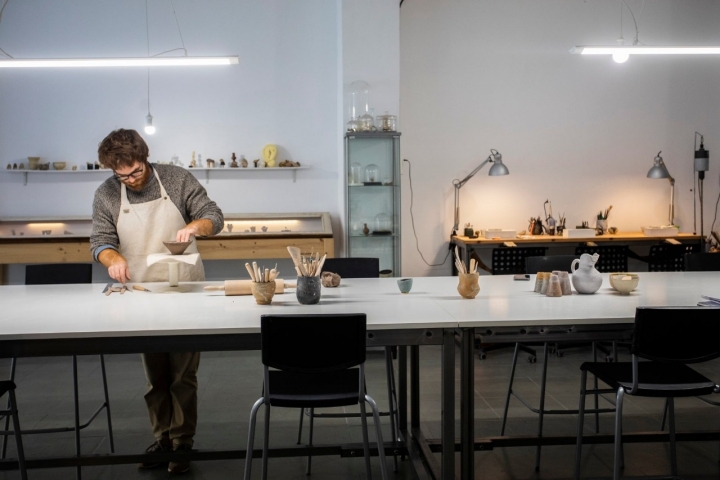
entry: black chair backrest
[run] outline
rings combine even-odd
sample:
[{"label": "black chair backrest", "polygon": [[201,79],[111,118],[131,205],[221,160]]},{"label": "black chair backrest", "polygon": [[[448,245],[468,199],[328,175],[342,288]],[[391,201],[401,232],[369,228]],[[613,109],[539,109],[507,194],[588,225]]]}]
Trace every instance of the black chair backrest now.
[{"label": "black chair backrest", "polygon": [[262,361],[264,365],[281,370],[300,373],[319,373],[335,371],[349,368],[364,363],[366,356],[366,314],[338,314],[312,315],[298,314],[296,315],[261,315],[261,326]]},{"label": "black chair backrest", "polygon": [[342,278],[375,278],[379,277],[379,258],[326,258],[325,262],[322,269],[323,272],[332,272],[338,274]]},{"label": "black chair backrest", "polygon": [[503,247],[492,249],[492,275],[517,274],[521,274],[526,273],[526,258],[534,256],[545,256],[546,247],[528,247],[524,248],[514,247]]},{"label": "black chair backrest", "polygon": [[536,274],[539,272],[551,272],[557,270],[570,272],[572,261],[580,257],[573,255],[552,255],[550,256],[535,256],[526,258],[526,273],[531,274]]},{"label": "black chair backrest", "polygon": [[720,343],[717,338],[717,328],[720,321],[720,308],[706,307],[640,307],[636,309],[635,325],[631,353],[639,357],[661,362],[696,363],[710,360],[720,357]]},{"label": "black chair backrest", "polygon": [[48,264],[26,265],[25,272],[25,285],[73,284],[92,283],[92,264],[81,264],[61,263],[59,264]]},{"label": "black chair backrest", "polygon": [[590,254],[599,253],[599,261],[595,264],[595,268],[602,273],[623,272],[627,272],[628,268],[629,245],[613,245],[611,246],[598,246],[594,247],[588,246],[582,246],[576,247],[575,253],[578,257],[585,253]]},{"label": "black chair backrest", "polygon": [[716,253],[686,253],[684,256],[685,271],[720,271],[720,254]]},{"label": "black chair backrest", "polygon": [[684,271],[685,265],[683,256],[687,253],[699,253],[700,249],[699,244],[685,244],[681,245],[661,244],[656,245],[652,245],[650,251],[648,259],[648,271],[653,272]]}]

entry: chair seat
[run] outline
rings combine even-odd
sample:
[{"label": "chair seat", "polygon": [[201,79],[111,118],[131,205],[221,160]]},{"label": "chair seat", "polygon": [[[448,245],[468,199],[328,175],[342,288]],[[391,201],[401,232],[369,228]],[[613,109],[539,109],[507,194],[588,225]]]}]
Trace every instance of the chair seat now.
[{"label": "chair seat", "polygon": [[[653,397],[672,397],[695,396],[712,394],[715,386],[712,381],[684,364],[675,364],[656,362],[638,362],[639,390],[634,395]],[[632,362],[606,363],[585,362],[581,365],[581,369],[593,374],[616,391],[621,386],[629,391],[632,386]]]},{"label": "chair seat", "polygon": [[16,386],[13,381],[7,380],[5,381],[0,381],[0,396],[4,395],[6,393],[11,390],[15,390]]},{"label": "chair seat", "polygon": [[358,392],[360,377],[360,369],[354,368],[334,372],[318,374],[309,374],[291,373],[283,371],[269,371],[270,397],[270,405],[275,406],[295,408],[319,408],[355,405],[359,403]]}]

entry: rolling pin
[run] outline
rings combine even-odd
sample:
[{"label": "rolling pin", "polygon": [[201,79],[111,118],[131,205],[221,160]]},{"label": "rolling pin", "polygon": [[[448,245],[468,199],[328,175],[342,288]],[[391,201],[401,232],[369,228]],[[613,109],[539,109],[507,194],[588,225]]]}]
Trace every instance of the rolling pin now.
[{"label": "rolling pin", "polygon": [[[226,296],[243,295],[251,295],[251,288],[252,280],[226,280],[223,286],[208,286],[204,287],[204,290],[209,291],[224,291]],[[275,294],[283,294],[285,288],[295,288],[296,284],[286,284],[283,279],[275,279],[276,287]]]}]

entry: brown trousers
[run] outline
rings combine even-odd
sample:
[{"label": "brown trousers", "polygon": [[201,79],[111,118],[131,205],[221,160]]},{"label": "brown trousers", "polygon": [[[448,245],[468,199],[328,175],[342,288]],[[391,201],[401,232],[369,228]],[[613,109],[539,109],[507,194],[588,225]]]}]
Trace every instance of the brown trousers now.
[{"label": "brown trousers", "polygon": [[198,387],[197,372],[199,366],[200,352],[185,352],[181,353],[150,353],[142,354],[142,358],[147,380],[148,390],[144,397],[146,402],[154,435],[156,439],[165,443],[170,440],[174,446],[181,444],[188,444],[192,446],[197,424],[197,391]]}]

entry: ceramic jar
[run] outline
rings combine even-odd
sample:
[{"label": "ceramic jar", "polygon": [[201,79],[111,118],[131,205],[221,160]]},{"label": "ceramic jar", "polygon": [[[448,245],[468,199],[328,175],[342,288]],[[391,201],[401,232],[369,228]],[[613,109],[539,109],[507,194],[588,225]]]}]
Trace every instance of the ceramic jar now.
[{"label": "ceramic jar", "polygon": [[468,299],[472,299],[476,297],[480,290],[479,283],[479,272],[471,273],[467,273],[458,272],[459,281],[457,289],[458,293],[464,298]]},{"label": "ceramic jar", "polygon": [[582,254],[580,258],[573,260],[571,265],[572,277],[572,283],[579,294],[592,294],[599,290],[602,284],[602,275],[595,267],[600,255],[596,253],[592,255],[586,254]]},{"label": "ceramic jar", "polygon": [[319,275],[313,277],[301,276],[297,278],[296,296],[299,303],[301,304],[310,305],[319,303],[321,292],[321,278]]},{"label": "ceramic jar", "polygon": [[251,291],[258,305],[270,305],[276,289],[276,281],[270,282],[251,282]]}]

